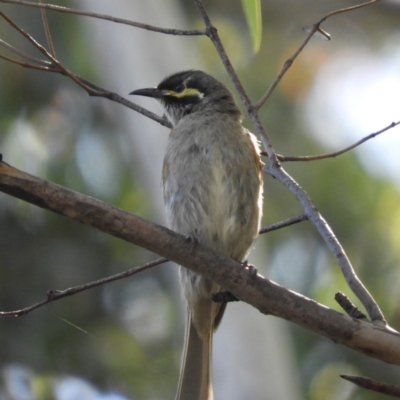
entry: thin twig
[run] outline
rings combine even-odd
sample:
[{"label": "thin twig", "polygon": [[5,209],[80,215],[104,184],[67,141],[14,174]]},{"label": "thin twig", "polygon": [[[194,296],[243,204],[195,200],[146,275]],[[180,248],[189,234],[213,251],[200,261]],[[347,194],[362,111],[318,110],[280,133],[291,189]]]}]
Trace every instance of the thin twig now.
[{"label": "thin twig", "polygon": [[400,386],[398,385],[389,384],[373,380],[369,378],[360,376],[344,375],[340,375],[340,377],[346,380],[355,384],[356,385],[366,389],[388,395],[398,398],[400,398]]},{"label": "thin twig", "polygon": [[322,29],[321,31],[320,25],[326,20],[331,17],[342,13],[351,11],[365,7],[378,2],[382,0],[371,0],[371,1],[357,5],[336,10],[327,14],[323,17],[308,31],[308,35],[301,44],[296,50],[290,58],[285,61],[283,67],[267,90],[259,100],[254,106],[254,110],[258,111],[265,103],[269,98],[278,84],[301,52],[308,43],[313,35],[318,31],[319,32],[330,39]]},{"label": "thin twig", "polygon": [[308,43],[316,31],[318,30],[319,26],[318,24],[315,24],[310,30],[308,34],[304,40],[301,44],[296,50],[290,58],[285,61],[280,72],[278,74],[267,90],[264,94],[254,106],[254,110],[257,111],[262,107],[272,94],[276,87],[279,83],[288,70],[292,65],[294,61]]},{"label": "thin twig", "polygon": [[[49,50],[51,54],[55,59],[56,57],[56,55],[55,50],[50,31],[48,20],[46,12],[47,11],[43,8],[41,8],[41,12],[43,23],[44,28],[48,45],[49,46]],[[39,0],[40,4],[43,4],[43,0]]]},{"label": "thin twig", "polygon": [[295,224],[299,223],[308,219],[306,215],[304,214],[303,214],[298,216],[294,217],[275,223],[269,225],[261,228],[258,234],[262,234],[276,230]]},{"label": "thin twig", "polygon": [[[282,162],[295,161],[311,161],[324,159],[329,158],[333,158],[343,154],[357,147],[367,141],[391,129],[400,124],[400,120],[396,122],[393,122],[389,125],[382,129],[376,132],[372,133],[361,139],[355,143],[341,150],[335,152],[318,155],[310,156],[289,156],[277,155],[278,159]],[[266,153],[263,154],[266,155]]]},{"label": "thin twig", "polygon": [[32,64],[24,62],[19,61],[8,57],[6,56],[0,55],[0,58],[10,62],[17,65],[24,67],[48,72],[59,72],[61,71],[52,68],[39,65]]},{"label": "thin twig", "polygon": [[9,3],[18,5],[22,5],[32,7],[36,7],[46,9],[63,13],[73,14],[83,16],[91,17],[131,26],[155,32],[172,35],[187,36],[199,36],[207,34],[204,30],[185,30],[162,28],[146,24],[136,22],[125,19],[114,17],[107,15],[97,13],[87,12],[75,9],[60,6],[51,4],[41,3],[36,3],[28,1],[12,0],[0,0],[0,3]]},{"label": "thin twig", "polygon": [[366,315],[361,312],[350,300],[346,295],[341,292],[337,292],[335,295],[335,300],[349,316],[353,317],[353,318],[366,320],[367,319]]},{"label": "thin twig", "polygon": [[51,63],[45,60],[42,60],[36,57],[30,55],[18,49],[1,39],[0,40],[0,45],[14,53],[26,59],[34,62],[40,65],[47,66],[51,66]]},{"label": "thin twig", "polygon": [[331,17],[339,14],[348,12],[360,9],[375,3],[381,2],[381,0],[372,0],[367,2],[366,2],[353,6],[347,7],[333,11],[329,13],[320,20],[317,24],[320,25],[326,20]]},{"label": "thin twig", "polygon": [[46,298],[42,301],[22,309],[14,311],[0,312],[0,317],[19,317],[27,314],[44,305],[58,300],[62,298],[77,294],[77,293],[112,282],[118,280],[123,279],[153,267],[164,263],[168,261],[166,258],[161,258],[137,267],[135,267],[121,273],[115,274],[111,276],[81,285],[72,287],[65,290],[51,290],[47,292]]}]

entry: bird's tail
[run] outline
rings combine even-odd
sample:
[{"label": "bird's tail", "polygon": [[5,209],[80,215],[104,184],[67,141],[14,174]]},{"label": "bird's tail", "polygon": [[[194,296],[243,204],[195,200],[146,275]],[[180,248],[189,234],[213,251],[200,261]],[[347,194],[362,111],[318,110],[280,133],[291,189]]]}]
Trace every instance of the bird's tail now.
[{"label": "bird's tail", "polygon": [[189,312],[187,318],[187,323],[185,337],[185,342],[182,365],[180,375],[176,400],[213,400],[213,395],[211,365],[212,339],[213,334],[211,329],[208,335],[204,337],[200,337],[193,323]]}]

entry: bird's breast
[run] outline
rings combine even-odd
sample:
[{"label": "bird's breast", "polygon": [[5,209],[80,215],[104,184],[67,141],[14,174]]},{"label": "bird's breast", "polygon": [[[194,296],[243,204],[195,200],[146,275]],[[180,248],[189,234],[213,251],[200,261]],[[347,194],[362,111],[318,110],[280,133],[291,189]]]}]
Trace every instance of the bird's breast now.
[{"label": "bird's breast", "polygon": [[203,129],[195,131],[172,132],[168,144],[163,167],[163,183],[165,204],[170,227],[184,235],[194,237],[200,242],[237,259],[244,257],[257,233],[260,213],[259,207],[260,185],[259,166],[255,165],[254,146],[244,134],[241,126],[236,127],[238,132],[213,130],[212,126],[203,125]]}]

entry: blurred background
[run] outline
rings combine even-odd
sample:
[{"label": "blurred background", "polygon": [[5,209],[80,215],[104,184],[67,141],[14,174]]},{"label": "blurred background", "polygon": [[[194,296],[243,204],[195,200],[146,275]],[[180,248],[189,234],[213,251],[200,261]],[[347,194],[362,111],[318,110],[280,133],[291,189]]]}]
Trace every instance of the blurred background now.
[{"label": "blurred background", "polygon": [[[0,400],[146,400],[173,399],[177,383],[184,331],[184,314],[175,265],[167,264],[118,282],[61,300],[18,319],[0,319]],[[90,98],[66,77],[22,68],[0,59],[0,150],[6,162],[27,172],[79,191],[161,224],[165,224],[160,174],[168,130],[132,111],[104,99]],[[278,154],[307,155],[339,150],[400,118],[400,2],[393,0],[331,18],[322,27],[332,35],[332,41],[314,36],[262,110],[261,117]],[[216,400],[266,399],[303,400],[373,400],[382,396],[358,389],[340,379],[338,374],[359,374],[387,382],[399,383],[399,368],[365,357],[276,317],[266,317],[245,304],[231,304],[214,339],[214,379]],[[397,127],[340,157],[306,163],[288,163],[284,166],[309,193],[346,250],[358,275],[379,303],[391,327],[400,329],[399,287],[400,271],[400,131]],[[6,311],[22,308],[43,299],[48,289],[62,289],[104,277],[154,259],[158,256],[97,231],[0,193],[0,310]],[[134,89],[156,85],[167,74],[194,67],[209,72],[232,88],[213,46],[206,37],[174,37],[84,17],[47,12],[58,59],[72,71],[98,85],[126,96]],[[263,35],[260,53],[253,55],[249,33],[239,0],[203,0],[239,75],[253,102],[259,98],[306,35],[305,31],[329,11],[357,3],[353,1],[262,0]],[[340,311],[333,298],[341,290],[359,305],[347,287],[337,265],[312,225],[306,222],[259,237],[250,258],[262,274],[284,286]],[[86,0],[55,3],[168,28],[195,29],[204,27],[191,0]],[[264,225],[302,213],[299,204],[281,184],[265,176]],[[40,42],[46,44],[40,13],[38,9],[2,4],[0,8]],[[3,20],[0,25],[0,38],[30,54],[40,55]],[[149,99],[133,99],[158,114],[161,109]],[[5,48],[0,53],[10,56]]]}]

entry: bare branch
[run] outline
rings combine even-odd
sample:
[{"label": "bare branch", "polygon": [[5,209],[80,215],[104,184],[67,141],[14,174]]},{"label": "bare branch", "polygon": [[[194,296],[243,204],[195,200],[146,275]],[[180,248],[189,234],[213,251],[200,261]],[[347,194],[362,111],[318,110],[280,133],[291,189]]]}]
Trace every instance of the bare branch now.
[{"label": "bare branch", "polygon": [[317,24],[319,25],[326,20],[331,17],[339,14],[348,12],[360,9],[371,5],[382,1],[380,0],[371,0],[367,2],[366,2],[353,6],[347,7],[333,11],[329,13],[320,20]]},{"label": "bare branch", "polygon": [[294,217],[263,227],[260,229],[259,234],[262,234],[276,230],[304,221],[308,219],[306,215],[302,213],[302,215]]},{"label": "bare branch", "polygon": [[53,302],[65,297],[71,296],[83,291],[109,283],[118,280],[123,279],[153,267],[169,261],[165,258],[161,258],[145,264],[111,276],[81,285],[72,287],[65,290],[49,290],[46,297],[43,301],[16,311],[12,311],[0,312],[0,317],[19,317],[27,314],[42,306]]},{"label": "bare branch", "polygon": [[372,133],[353,144],[339,151],[319,155],[309,156],[289,156],[277,155],[278,159],[282,162],[295,161],[311,161],[324,159],[329,158],[333,158],[343,154],[357,147],[367,141],[391,129],[400,124],[400,120],[396,122],[393,122],[389,125],[382,129],[376,132]]},{"label": "bare branch", "polygon": [[366,377],[359,376],[345,375],[340,375],[340,377],[361,387],[370,390],[388,395],[398,398],[400,398],[400,386],[396,385],[379,382]]},{"label": "bare branch", "polygon": [[186,30],[172,29],[162,28],[146,24],[136,22],[125,19],[114,17],[107,15],[83,11],[51,4],[41,3],[36,3],[28,1],[12,0],[0,0],[0,3],[9,3],[13,4],[39,8],[46,9],[63,13],[73,14],[81,16],[85,16],[110,21],[115,23],[119,23],[155,32],[172,35],[187,36],[199,36],[207,34],[204,30]]},{"label": "bare branch", "polygon": [[288,320],[355,350],[370,357],[376,358],[400,366],[400,334],[387,327],[381,327],[343,315],[303,296],[284,288],[260,275],[252,275],[249,284],[249,275],[251,271],[240,263],[229,258],[206,246],[196,243],[188,242],[185,237],[168,229],[95,199],[25,173],[1,161],[0,166],[0,191],[65,216],[142,247],[205,276],[232,292],[234,296],[258,309],[265,314],[270,314]]},{"label": "bare branch", "polygon": [[330,40],[330,36],[324,31],[319,27],[324,21],[333,16],[343,13],[348,12],[368,6],[380,1],[382,0],[371,0],[371,1],[354,6],[348,7],[331,12],[326,15],[317,22],[308,32],[308,34],[304,40],[289,59],[286,60],[281,70],[278,75],[272,83],[264,94],[254,106],[254,110],[257,111],[262,107],[269,98],[278,84],[291,66],[295,60],[305,47],[316,32],[318,32],[323,35]]},{"label": "bare branch", "polygon": [[276,77],[267,90],[257,103],[254,106],[254,110],[257,111],[262,107],[272,94],[275,89],[287,71],[292,65],[294,61],[297,57],[302,51],[308,43],[314,34],[318,29],[318,24],[315,24],[310,30],[308,34],[304,40],[301,44],[296,50],[290,58],[285,61],[281,70]]}]

